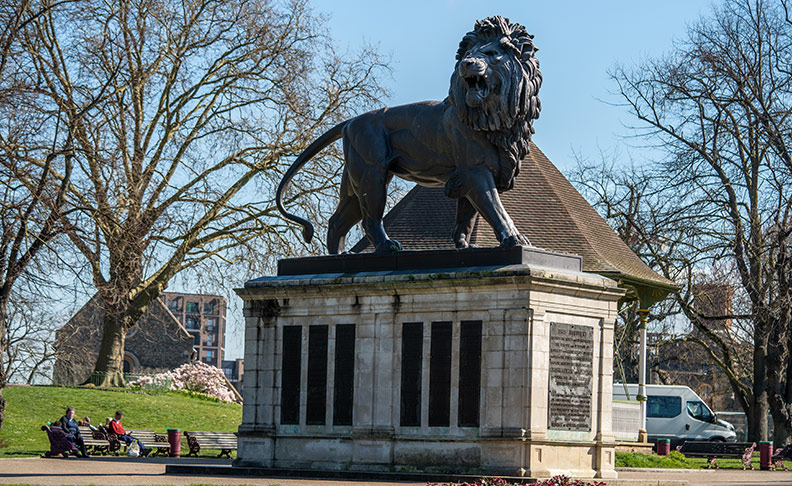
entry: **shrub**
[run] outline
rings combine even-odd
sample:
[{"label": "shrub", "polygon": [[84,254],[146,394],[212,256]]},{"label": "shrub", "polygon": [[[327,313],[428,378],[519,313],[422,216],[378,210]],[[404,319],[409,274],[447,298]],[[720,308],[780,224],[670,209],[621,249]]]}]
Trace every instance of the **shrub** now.
[{"label": "shrub", "polygon": [[427,483],[427,486],[529,486],[529,484],[532,486],[606,486],[606,483],[597,481],[589,482],[577,479],[573,479],[566,476],[559,475],[549,479],[540,480],[535,483],[512,482],[499,478],[483,478],[479,481],[474,482],[454,483]]},{"label": "shrub", "polygon": [[228,385],[221,369],[196,360],[196,362],[185,364],[171,371],[143,377],[129,384],[132,386],[142,388],[157,388],[169,384],[171,390],[181,390],[208,395],[226,402],[238,402],[236,396]]}]

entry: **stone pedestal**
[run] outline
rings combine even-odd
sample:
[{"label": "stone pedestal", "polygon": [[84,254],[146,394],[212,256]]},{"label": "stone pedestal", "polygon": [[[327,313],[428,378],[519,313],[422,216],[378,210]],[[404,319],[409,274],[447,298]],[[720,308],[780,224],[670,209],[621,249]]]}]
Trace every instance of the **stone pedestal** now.
[{"label": "stone pedestal", "polygon": [[[243,423],[239,428],[238,466],[364,470],[424,471],[545,477],[561,474],[583,477],[615,478],[611,409],[613,325],[622,292],[611,279],[581,272],[579,257],[518,248],[455,251],[401,252],[398,257],[370,255],[323,257],[282,264],[279,276],[254,279],[236,292],[243,298],[246,321]],[[373,271],[362,271],[367,259]],[[355,259],[347,267],[342,258]]]}]

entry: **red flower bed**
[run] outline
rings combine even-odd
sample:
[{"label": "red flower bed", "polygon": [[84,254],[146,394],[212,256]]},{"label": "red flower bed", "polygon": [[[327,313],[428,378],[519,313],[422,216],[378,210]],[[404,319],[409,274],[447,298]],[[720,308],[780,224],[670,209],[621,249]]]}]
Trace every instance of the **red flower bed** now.
[{"label": "red flower bed", "polygon": [[540,480],[534,483],[516,482],[512,482],[499,478],[485,478],[479,481],[473,482],[453,483],[427,483],[427,486],[606,486],[606,482],[594,481],[593,482],[570,478],[566,476],[559,475],[549,479]]}]

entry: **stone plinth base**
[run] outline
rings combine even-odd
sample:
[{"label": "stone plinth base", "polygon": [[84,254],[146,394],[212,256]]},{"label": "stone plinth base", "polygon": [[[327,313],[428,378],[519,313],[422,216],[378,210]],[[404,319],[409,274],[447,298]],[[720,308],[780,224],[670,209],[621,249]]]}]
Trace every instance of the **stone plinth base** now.
[{"label": "stone plinth base", "polygon": [[[364,266],[366,255],[352,255],[353,262],[301,259],[296,265],[281,264],[281,276],[252,280],[236,292],[245,300],[246,329],[243,422],[239,429],[238,467],[252,467],[363,471],[414,471],[542,477],[557,475],[614,478],[614,439],[611,429],[612,344],[617,300],[624,294],[612,280],[580,272],[579,258],[531,249],[491,250],[485,252],[436,251],[433,259],[420,254],[400,259],[396,269],[378,259],[373,272],[319,273]],[[453,268],[453,262],[460,258],[477,266]],[[421,262],[421,269],[408,270],[410,259]]]},{"label": "stone plinth base", "polygon": [[[240,433],[239,446],[244,452],[234,463],[234,467],[250,467],[323,470],[328,471],[371,471],[422,472],[497,476],[532,477],[550,477],[561,474],[573,477],[615,478],[614,461],[614,443],[475,439],[453,441],[440,438],[417,439],[392,437],[380,439],[311,437],[263,437]],[[598,468],[597,461],[605,467]]]}]

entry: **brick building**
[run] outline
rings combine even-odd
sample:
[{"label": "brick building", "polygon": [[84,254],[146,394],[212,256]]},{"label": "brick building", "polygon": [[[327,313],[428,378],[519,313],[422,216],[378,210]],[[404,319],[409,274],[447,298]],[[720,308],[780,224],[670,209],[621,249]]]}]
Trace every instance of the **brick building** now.
[{"label": "brick building", "polygon": [[[125,373],[145,373],[172,369],[190,361],[193,350],[193,338],[160,301],[158,300],[152,303],[141,318],[141,323],[128,331],[125,340],[124,369]],[[57,357],[53,369],[53,383],[63,385],[81,384],[87,380],[94,368],[101,341],[103,322],[103,311],[100,298],[97,294],[87,303],[60,329],[56,333],[55,347],[57,351]]]},{"label": "brick building", "polygon": [[726,283],[707,283],[694,285],[693,290],[695,297],[695,310],[705,316],[712,319],[704,319],[703,322],[708,328],[714,331],[730,331],[733,320],[729,317],[732,313],[734,294],[734,287]]},{"label": "brick building", "polygon": [[242,359],[237,359],[235,360],[224,360],[222,363],[222,370],[224,374],[241,395],[243,388],[244,360]]},{"label": "brick building", "polygon": [[[135,326],[127,334],[125,344],[124,373],[148,373],[169,370],[196,359],[221,369],[232,384],[239,390],[244,367],[241,360],[224,361],[226,314],[226,300],[221,296],[213,295],[165,292],[160,298],[152,303],[141,318],[142,325]],[[96,295],[71,318],[56,334],[56,346],[58,353],[53,370],[53,384],[83,384],[93,370],[101,340],[103,312],[100,297]]]},{"label": "brick building", "polygon": [[225,339],[226,311],[227,307],[225,298],[215,295],[165,292],[160,296],[161,300],[192,337],[198,360],[219,368],[223,368]]}]

